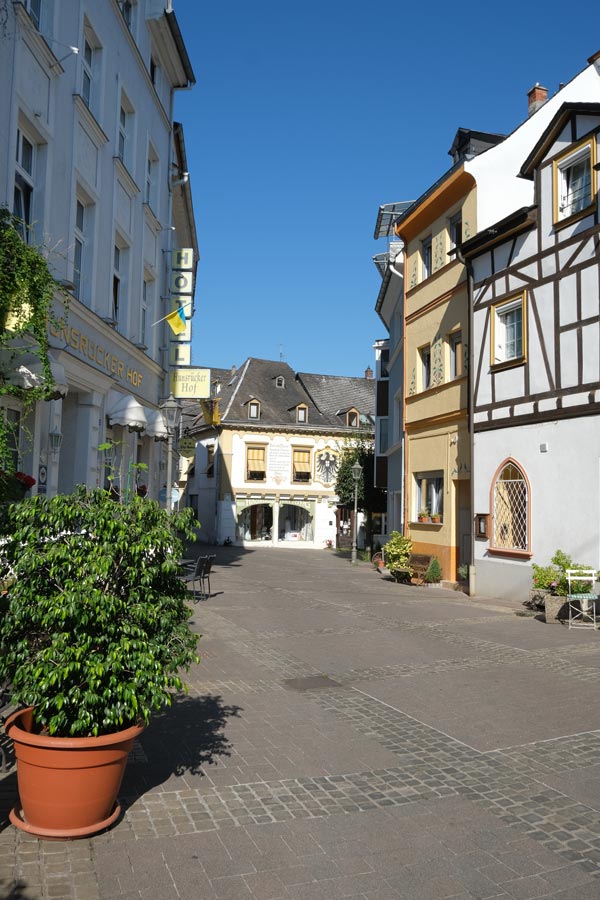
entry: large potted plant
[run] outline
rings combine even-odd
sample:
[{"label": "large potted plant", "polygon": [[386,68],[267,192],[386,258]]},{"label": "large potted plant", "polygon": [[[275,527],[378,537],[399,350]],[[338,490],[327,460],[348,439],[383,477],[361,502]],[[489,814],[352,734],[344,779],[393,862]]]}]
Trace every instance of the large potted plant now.
[{"label": "large potted plant", "polygon": [[133,496],[128,504],[115,503],[106,490],[79,488],[73,495],[37,496],[9,505],[2,523],[4,535],[0,540],[0,577],[4,591],[0,599],[0,678],[10,681],[12,703],[24,707],[8,719],[5,727],[15,747],[20,804],[11,812],[11,822],[24,830],[45,837],[75,837],[89,835],[107,827],[119,816],[117,797],[130,747],[148,722],[153,711],[171,703],[174,692],[183,688],[180,673],[196,661],[196,636],[189,627],[188,593],[177,572],[183,538],[193,539],[191,510],[170,515],[153,501]]}]

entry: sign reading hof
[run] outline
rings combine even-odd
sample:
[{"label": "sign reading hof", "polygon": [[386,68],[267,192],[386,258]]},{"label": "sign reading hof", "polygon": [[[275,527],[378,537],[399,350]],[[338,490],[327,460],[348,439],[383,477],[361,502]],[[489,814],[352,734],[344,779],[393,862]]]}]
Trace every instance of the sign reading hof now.
[{"label": "sign reading hof", "polygon": [[170,389],[176,399],[205,399],[210,397],[210,369],[192,368],[180,368],[171,370],[170,375]]}]

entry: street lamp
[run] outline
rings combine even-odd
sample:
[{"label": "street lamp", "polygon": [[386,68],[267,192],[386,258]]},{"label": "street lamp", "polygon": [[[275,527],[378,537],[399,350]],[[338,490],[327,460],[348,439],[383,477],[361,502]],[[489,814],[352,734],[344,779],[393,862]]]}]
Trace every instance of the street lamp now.
[{"label": "street lamp", "polygon": [[182,413],[182,408],[171,392],[168,398],[159,406],[167,433],[167,469],[166,502],[166,508],[168,512],[172,512],[172,460],[173,438],[179,426]]},{"label": "street lamp", "polygon": [[351,562],[353,565],[357,565],[357,504],[358,484],[362,474],[362,467],[357,460],[351,468],[352,474],[354,481],[354,509],[353,532]]}]

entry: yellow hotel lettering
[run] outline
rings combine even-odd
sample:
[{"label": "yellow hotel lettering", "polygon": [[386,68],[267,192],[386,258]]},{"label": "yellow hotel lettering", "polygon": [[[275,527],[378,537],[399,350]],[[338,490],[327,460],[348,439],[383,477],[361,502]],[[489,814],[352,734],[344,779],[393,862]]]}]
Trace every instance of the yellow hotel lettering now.
[{"label": "yellow hotel lettering", "polygon": [[52,336],[63,340],[68,347],[77,352],[79,356],[93,363],[109,374],[120,380],[124,378],[134,387],[138,387],[142,384],[143,374],[137,370],[126,366],[123,360],[108,351],[98,342],[90,338],[79,329],[65,324],[59,330],[53,323],[49,323],[49,331]]}]

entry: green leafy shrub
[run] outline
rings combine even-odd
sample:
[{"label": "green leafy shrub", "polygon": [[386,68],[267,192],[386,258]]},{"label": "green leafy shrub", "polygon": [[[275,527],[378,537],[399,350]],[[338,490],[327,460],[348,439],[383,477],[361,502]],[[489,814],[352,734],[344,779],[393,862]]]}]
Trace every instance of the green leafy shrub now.
[{"label": "green leafy shrub", "polygon": [[533,586],[535,589],[552,590],[556,588],[562,575],[561,569],[553,564],[546,566],[541,566],[532,563],[533,577]]},{"label": "green leafy shrub", "polygon": [[[412,541],[396,531],[391,532],[390,539],[385,545],[384,550],[386,566],[393,576],[396,577],[395,571],[407,568],[408,564],[408,559],[412,549]],[[410,571],[406,575],[409,579],[411,574]]]},{"label": "green leafy shrub", "polygon": [[189,627],[188,591],[178,575],[178,561],[182,553],[181,535],[193,541],[191,509],[171,515],[154,501],[133,496],[128,504],[114,503],[107,491],[80,487],[73,495],[37,496],[8,506],[0,552],[0,578],[9,588],[0,599],[0,677],[10,680],[13,704],[33,706],[37,727],[55,736],[79,736],[107,734],[140,722],[148,723],[151,712],[171,703],[173,691],[184,688],[179,673],[195,663],[197,637]]},{"label": "green leafy shrub", "polygon": [[[538,589],[544,589],[560,596],[567,596],[569,592],[566,570],[570,569],[580,571],[594,567],[572,562],[572,558],[559,548],[551,559],[551,564],[547,566],[532,564],[533,580],[533,588]],[[582,582],[577,584],[576,593],[589,593],[592,589],[589,583]]]},{"label": "green leafy shrub", "polygon": [[441,566],[437,558],[433,557],[423,578],[426,583],[438,583],[441,579],[442,573]]}]

